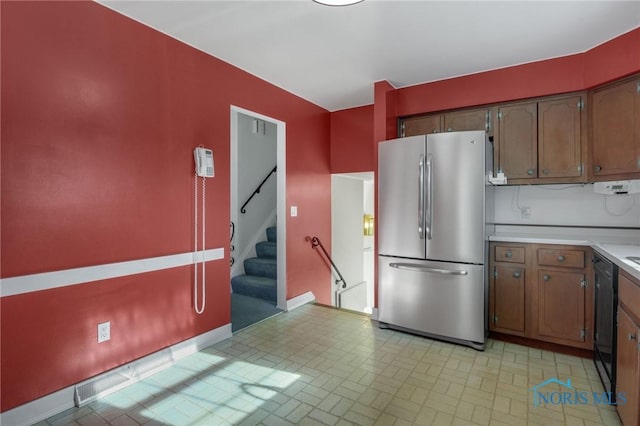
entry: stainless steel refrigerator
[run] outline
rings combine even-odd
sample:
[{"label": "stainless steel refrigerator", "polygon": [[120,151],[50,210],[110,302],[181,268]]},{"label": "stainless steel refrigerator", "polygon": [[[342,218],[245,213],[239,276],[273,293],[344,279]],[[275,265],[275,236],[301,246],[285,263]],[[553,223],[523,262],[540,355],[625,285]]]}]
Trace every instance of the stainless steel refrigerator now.
[{"label": "stainless steel refrigerator", "polygon": [[487,328],[488,292],[488,235],[492,232],[493,208],[492,187],[487,178],[492,168],[493,151],[484,131],[433,134],[386,141],[379,144],[378,170],[378,322],[381,327],[388,327],[463,344],[483,351]]}]

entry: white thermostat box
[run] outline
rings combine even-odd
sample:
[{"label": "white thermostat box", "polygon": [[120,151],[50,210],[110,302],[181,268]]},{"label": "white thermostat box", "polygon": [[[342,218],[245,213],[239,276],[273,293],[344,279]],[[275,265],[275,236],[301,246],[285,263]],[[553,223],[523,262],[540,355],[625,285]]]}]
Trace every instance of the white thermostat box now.
[{"label": "white thermostat box", "polygon": [[640,180],[628,180],[626,181],[620,181],[598,182],[594,182],[594,192],[597,193],[609,195],[620,194],[631,194],[640,193]]}]

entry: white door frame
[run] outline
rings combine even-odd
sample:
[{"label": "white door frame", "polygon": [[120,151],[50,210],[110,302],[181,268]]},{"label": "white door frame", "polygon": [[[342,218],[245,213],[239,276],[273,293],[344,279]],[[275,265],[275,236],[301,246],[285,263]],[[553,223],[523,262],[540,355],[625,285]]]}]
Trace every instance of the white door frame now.
[{"label": "white door frame", "polygon": [[276,208],[277,218],[277,307],[286,311],[286,217],[286,123],[282,121],[245,109],[231,105],[230,149],[231,221],[237,223],[238,219],[239,205],[237,193],[238,177],[237,173],[238,155],[238,114],[241,113],[254,118],[270,122],[276,125],[277,143],[276,165],[277,169],[276,177],[277,181],[277,204]]}]

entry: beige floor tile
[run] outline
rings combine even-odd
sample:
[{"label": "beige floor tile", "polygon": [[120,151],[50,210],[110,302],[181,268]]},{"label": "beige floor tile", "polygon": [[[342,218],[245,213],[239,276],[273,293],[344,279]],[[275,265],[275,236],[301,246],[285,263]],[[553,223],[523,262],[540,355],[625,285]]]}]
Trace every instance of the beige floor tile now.
[{"label": "beige floor tile", "polygon": [[[182,360],[176,365],[88,407],[69,410],[40,423],[44,426],[62,424],[130,424],[143,422],[193,424],[288,425],[328,426],[359,425],[403,426],[408,425],[482,425],[497,426],[544,425],[616,426],[620,424],[614,407],[602,405],[553,405],[534,407],[531,388],[549,378],[571,379],[575,390],[603,392],[593,361],[488,339],[485,352],[391,330],[380,329],[365,316],[315,305],[306,305],[294,311],[282,314],[239,332],[229,339]],[[546,391],[560,391],[561,387],[549,385]],[[171,408],[176,412],[172,421]]]}]

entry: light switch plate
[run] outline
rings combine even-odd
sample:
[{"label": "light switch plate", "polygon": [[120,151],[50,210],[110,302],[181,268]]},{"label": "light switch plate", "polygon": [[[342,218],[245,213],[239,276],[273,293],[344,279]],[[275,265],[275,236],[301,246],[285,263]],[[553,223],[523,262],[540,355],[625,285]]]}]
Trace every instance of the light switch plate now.
[{"label": "light switch plate", "polygon": [[97,328],[98,332],[97,335],[97,339],[98,343],[101,343],[110,340],[110,321],[102,323],[99,323]]},{"label": "light switch plate", "polygon": [[290,211],[291,218],[292,217],[296,217],[297,215],[297,206],[291,206]]}]

